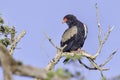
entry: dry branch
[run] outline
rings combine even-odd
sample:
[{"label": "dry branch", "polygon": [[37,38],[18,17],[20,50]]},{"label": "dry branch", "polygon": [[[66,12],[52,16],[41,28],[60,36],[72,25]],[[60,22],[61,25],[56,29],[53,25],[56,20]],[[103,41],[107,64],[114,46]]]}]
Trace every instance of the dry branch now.
[{"label": "dry branch", "polygon": [[11,43],[13,43],[15,36],[16,30],[15,32],[15,28],[14,25],[11,29]]},{"label": "dry branch", "polygon": [[59,49],[58,48],[57,53],[55,56],[49,63],[46,67],[45,69],[48,71],[53,70],[55,66],[59,61],[62,55],[62,51]]},{"label": "dry branch", "polygon": [[51,44],[57,49],[59,49],[52,41],[52,40],[44,31],[44,34]]},{"label": "dry branch", "polygon": [[99,30],[97,31],[99,31],[98,36],[99,43],[101,43],[102,39],[101,37],[102,33],[102,28],[101,27],[99,14],[97,3],[95,4],[96,10],[96,15],[97,19],[98,27]]},{"label": "dry branch", "polygon": [[[17,61],[13,59],[11,55],[9,53],[5,46],[4,47],[1,43],[0,45],[0,63],[3,69],[4,75],[4,80],[13,80],[12,74],[13,76],[13,74],[21,76],[25,76],[35,78],[39,78],[41,80],[46,80],[48,77],[48,71],[47,71],[44,69],[36,68],[31,66],[25,65],[20,62]],[[66,78],[62,79],[60,76],[56,75],[52,77],[51,80],[65,80],[69,80],[69,78]]]},{"label": "dry branch", "polygon": [[80,59],[78,60],[80,64],[84,66],[86,68],[90,70],[97,70],[97,68],[93,67],[95,68],[92,68],[83,63]]},{"label": "dry branch", "polygon": [[100,67],[104,66],[112,59],[114,55],[117,51],[119,49],[115,49],[109,57],[100,65],[99,64]]},{"label": "dry branch", "polygon": [[[13,74],[21,76],[25,76],[35,78],[41,80],[51,79],[52,80],[69,80],[69,77],[65,78],[61,77],[58,75],[54,75],[53,77],[49,78],[48,75],[49,71],[46,70],[48,69],[44,69],[36,68],[31,66],[25,65],[20,62],[17,61],[13,59],[11,55],[12,55],[15,48],[17,44],[25,34],[26,32],[23,30],[18,36],[15,40],[14,37],[16,35],[11,36],[12,38],[12,44],[9,51],[8,51],[6,47],[0,43],[0,66],[2,66],[4,75],[4,80],[13,80]],[[53,63],[53,64],[57,64],[55,63],[57,62]],[[58,57],[54,58],[57,59],[57,58]],[[49,67],[48,70],[50,69]],[[58,59],[59,61],[59,58]]]},{"label": "dry branch", "polygon": [[14,50],[17,44],[20,40],[21,40],[22,36],[23,38],[26,33],[26,31],[24,29],[18,36],[15,40],[14,39],[12,43],[9,51],[10,55],[13,55]]},{"label": "dry branch", "polygon": [[26,66],[19,62],[15,61],[9,53],[7,49],[5,48],[6,47],[1,44],[0,45],[0,59],[1,63],[4,73],[4,80],[12,80],[12,74],[16,74],[19,75],[17,74],[24,76],[39,77],[39,79],[41,75],[41,77],[45,77],[41,74],[40,75],[41,72],[41,70],[44,75],[45,71],[46,70],[42,71],[41,69],[33,68],[35,67]]}]

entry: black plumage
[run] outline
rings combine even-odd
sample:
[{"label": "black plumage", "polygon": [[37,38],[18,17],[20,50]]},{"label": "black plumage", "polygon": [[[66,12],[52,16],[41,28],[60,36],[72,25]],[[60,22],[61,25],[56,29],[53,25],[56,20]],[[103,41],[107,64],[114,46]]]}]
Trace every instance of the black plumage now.
[{"label": "black plumage", "polygon": [[65,31],[62,36],[62,39],[60,45],[61,43],[61,47],[64,47],[66,44],[66,46],[63,50],[63,52],[66,52],[75,51],[82,48],[85,40],[87,36],[88,30],[87,31],[87,26],[77,19],[74,15],[70,14],[66,15],[63,19],[63,23],[65,23],[69,26],[68,27]]}]

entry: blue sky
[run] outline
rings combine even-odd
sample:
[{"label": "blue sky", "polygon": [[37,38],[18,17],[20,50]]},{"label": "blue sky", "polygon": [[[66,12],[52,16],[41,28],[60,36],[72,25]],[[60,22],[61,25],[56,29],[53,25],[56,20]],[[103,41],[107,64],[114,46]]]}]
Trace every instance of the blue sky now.
[{"label": "blue sky", "polygon": [[[97,27],[97,23],[95,9],[94,3],[98,3],[99,8],[99,12],[101,21],[101,25],[104,32],[106,32],[109,25],[115,26],[115,28],[111,33],[110,37],[106,43],[103,47],[102,51],[98,58],[96,60],[99,64],[103,62],[106,57],[108,57],[111,52],[116,48],[120,49],[120,37],[118,36],[120,31],[119,24],[120,26],[120,18],[119,13],[120,15],[120,10],[118,9],[120,6],[119,4],[120,2],[119,0],[69,0],[0,0],[0,12],[5,20],[5,23],[10,26],[15,26],[19,34],[23,29],[27,31],[27,33],[24,38],[20,41],[17,47],[22,49],[16,49],[14,54],[14,58],[17,60],[23,61],[25,63],[23,64],[32,65],[36,67],[44,68],[48,63],[54,56],[56,52],[55,48],[51,45],[45,37],[43,33],[44,32],[45,32],[51,37],[55,44],[59,46],[60,40],[61,40],[61,36],[64,31],[67,27],[67,26],[68,25],[60,23],[62,22],[62,18],[67,14],[73,14],[81,21],[86,24],[87,24],[89,31],[87,39],[84,45],[83,49],[93,54],[96,52],[98,45],[98,40],[97,36],[98,32]],[[120,74],[119,69],[120,67],[119,62],[120,60],[119,49],[117,53],[114,57],[105,67],[111,68],[109,69],[111,70],[104,72],[104,73],[106,77],[111,77]],[[98,80],[100,79],[100,75],[98,71],[91,71],[84,69],[86,68],[77,67],[77,70],[82,71],[83,75],[87,76],[86,80]],[[62,63],[63,59],[61,59],[61,61],[56,65],[56,69],[59,67],[65,68],[69,68],[73,72],[75,67],[73,64],[69,65],[65,65]],[[20,77],[16,76],[13,78],[16,80],[32,80],[34,79],[24,77]],[[2,80],[3,79],[2,75],[2,71],[0,68],[0,79]],[[86,60],[85,61],[87,64]]]}]

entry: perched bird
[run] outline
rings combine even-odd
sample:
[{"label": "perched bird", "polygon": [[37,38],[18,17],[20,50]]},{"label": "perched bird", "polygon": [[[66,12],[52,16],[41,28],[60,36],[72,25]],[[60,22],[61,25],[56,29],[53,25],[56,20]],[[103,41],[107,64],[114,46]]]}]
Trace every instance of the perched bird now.
[{"label": "perched bird", "polygon": [[[84,43],[87,36],[88,30],[87,26],[77,19],[74,15],[70,14],[66,15],[63,19],[63,22],[61,23],[65,23],[69,26],[68,27],[65,31],[62,36],[62,39],[60,43],[61,47],[64,47],[66,44],[66,46],[63,50],[63,52],[68,52],[80,50],[83,46]],[[62,62],[66,63],[69,59],[66,59]]]}]

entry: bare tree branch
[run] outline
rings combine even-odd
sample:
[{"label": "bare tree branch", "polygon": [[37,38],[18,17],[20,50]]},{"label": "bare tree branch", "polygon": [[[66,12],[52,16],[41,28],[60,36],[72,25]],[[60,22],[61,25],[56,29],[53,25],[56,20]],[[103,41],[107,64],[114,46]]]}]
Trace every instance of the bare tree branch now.
[{"label": "bare tree branch", "polygon": [[106,33],[102,42],[103,45],[107,40],[110,34],[110,32],[115,28],[113,27],[108,27],[108,32]]},{"label": "bare tree branch", "polygon": [[11,43],[13,43],[15,36],[16,30],[15,32],[15,28],[14,25],[11,29]]},{"label": "bare tree branch", "polygon": [[117,51],[119,49],[115,49],[109,57],[100,65],[99,64],[100,67],[104,66],[112,59],[114,55]]},{"label": "bare tree branch", "polygon": [[[83,50],[81,53],[76,52],[72,53],[68,52],[62,52],[58,50],[57,54],[56,54],[55,58],[53,58],[47,66],[46,69],[49,70],[53,69],[56,63],[58,62],[61,57],[70,56],[74,57],[75,55],[79,56],[83,56],[88,58],[88,60],[92,63],[95,68],[93,69],[102,70],[109,70],[105,68],[102,68],[98,65],[92,60],[94,57],[94,55],[91,55]],[[55,64],[53,64],[54,62]],[[52,41],[52,43],[53,43],[53,42]],[[61,54],[58,54],[59,53]]]},{"label": "bare tree branch", "polygon": [[99,31],[98,36],[99,42],[99,46],[95,55],[94,54],[94,59],[100,54],[103,46],[107,40],[109,36],[111,31],[115,28],[113,27],[109,28],[111,27],[109,27],[107,32],[104,37],[102,41],[102,29],[100,23],[100,19],[98,13],[98,8],[96,3],[95,8],[96,6],[96,15],[98,22],[98,27]]},{"label": "bare tree branch", "polygon": [[[12,76],[13,74],[21,76],[26,76],[34,78],[39,78],[41,80],[46,80],[48,77],[48,71],[44,69],[36,68],[31,66],[25,65],[24,66],[21,62],[15,61],[9,53],[5,46],[4,47],[1,43],[0,46],[0,63],[3,69],[4,73],[4,80],[14,80],[12,79],[13,77]],[[51,80],[58,80],[56,79],[61,80],[69,80],[69,76],[68,78],[63,78],[57,75],[53,75],[55,76],[51,77]]]},{"label": "bare tree branch", "polygon": [[17,44],[20,40],[21,40],[22,36],[23,38],[26,33],[26,31],[24,29],[18,36],[15,40],[14,39],[12,43],[9,51],[10,55],[12,55]]},{"label": "bare tree branch", "polygon": [[102,28],[101,27],[99,14],[97,3],[95,4],[96,10],[96,14],[98,26],[99,31],[98,35],[99,43],[101,43],[102,39],[101,34],[102,36]]},{"label": "bare tree branch", "polygon": [[107,68],[103,68],[99,66],[99,65],[89,58],[88,59],[91,63],[93,67],[97,68],[97,70],[102,71],[110,70]]},{"label": "bare tree branch", "polygon": [[10,53],[4,48],[6,47],[1,44],[0,45],[0,56],[1,66],[3,67],[4,79],[5,80],[12,80],[12,74],[10,65],[13,60],[14,59],[10,59],[13,58],[8,54],[6,53]]},{"label": "bare tree branch", "polygon": [[97,70],[97,68],[93,68],[89,67],[85,64],[79,59],[78,58],[79,63],[85,67],[86,68],[90,70]]},{"label": "bare tree branch", "polygon": [[45,69],[48,71],[51,70],[53,70],[56,64],[57,64],[61,57],[62,53],[62,51],[58,49],[57,52],[57,53],[53,59],[49,62]]},{"label": "bare tree branch", "polygon": [[52,41],[52,40],[44,31],[44,34],[51,44],[57,49],[59,49]]}]

